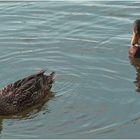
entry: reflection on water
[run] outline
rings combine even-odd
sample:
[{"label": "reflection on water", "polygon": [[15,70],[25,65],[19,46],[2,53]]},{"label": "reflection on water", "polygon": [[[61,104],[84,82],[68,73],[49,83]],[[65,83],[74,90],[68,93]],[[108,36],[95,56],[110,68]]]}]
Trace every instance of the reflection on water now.
[{"label": "reflection on water", "polygon": [[140,92],[140,59],[138,58],[134,58],[130,60],[131,64],[135,67],[136,71],[136,80],[134,82],[135,84],[137,89],[135,90],[138,92]]},{"label": "reflection on water", "polygon": [[[48,94],[48,96],[42,100],[42,102],[31,107],[22,112],[19,113],[15,115],[4,116],[0,115],[0,133],[2,132],[3,126],[3,121],[5,120],[9,120],[7,119],[11,120],[15,120],[13,119],[18,120],[23,120],[30,119],[36,116],[38,112],[42,110],[42,106],[43,108],[44,104],[48,104],[45,102],[47,102],[54,97],[54,93],[50,91]],[[47,108],[45,108],[46,110],[47,112]]]}]

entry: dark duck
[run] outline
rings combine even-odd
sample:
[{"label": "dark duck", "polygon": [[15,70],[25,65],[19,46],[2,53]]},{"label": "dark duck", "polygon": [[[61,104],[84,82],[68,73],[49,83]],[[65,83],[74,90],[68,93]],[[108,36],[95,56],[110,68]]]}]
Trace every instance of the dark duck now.
[{"label": "dark duck", "polygon": [[129,49],[129,58],[132,60],[136,58],[140,58],[140,19],[136,20],[135,20],[132,26],[132,32],[131,47]]},{"label": "dark duck", "polygon": [[53,71],[50,75],[46,75],[44,70],[41,71],[37,73],[26,77],[22,79],[8,85],[2,89],[0,91],[0,115],[14,115],[23,111],[41,102],[48,95],[54,81],[54,77],[55,73]]}]

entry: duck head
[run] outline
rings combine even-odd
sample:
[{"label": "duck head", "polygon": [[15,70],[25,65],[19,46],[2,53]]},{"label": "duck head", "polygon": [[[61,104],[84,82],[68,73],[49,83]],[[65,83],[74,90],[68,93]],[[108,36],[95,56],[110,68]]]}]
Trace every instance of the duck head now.
[{"label": "duck head", "polygon": [[134,46],[139,46],[140,44],[140,19],[136,20],[135,21],[133,24],[132,29],[132,34],[131,45]]}]

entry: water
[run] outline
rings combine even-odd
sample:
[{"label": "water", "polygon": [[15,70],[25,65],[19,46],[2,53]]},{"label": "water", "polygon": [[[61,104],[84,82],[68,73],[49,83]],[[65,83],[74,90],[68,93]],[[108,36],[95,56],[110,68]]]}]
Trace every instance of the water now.
[{"label": "water", "polygon": [[0,138],[140,138],[140,111],[139,74],[139,67],[135,67],[130,64],[128,57],[128,52],[131,36],[131,26],[134,20],[139,18],[139,12],[140,2],[136,1],[69,1],[64,2],[56,1],[26,2],[22,1],[16,2],[0,2],[0,71],[1,87],[19,79],[27,75],[32,74],[42,69],[47,69],[48,72],[55,71],[57,75],[55,84],[52,89],[55,95],[38,110],[34,109],[21,117],[0,117]]}]

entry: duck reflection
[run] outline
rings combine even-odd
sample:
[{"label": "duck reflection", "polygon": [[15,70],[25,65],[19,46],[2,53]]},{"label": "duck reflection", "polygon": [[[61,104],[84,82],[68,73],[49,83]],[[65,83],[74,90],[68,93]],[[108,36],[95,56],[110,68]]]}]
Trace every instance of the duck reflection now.
[{"label": "duck reflection", "polygon": [[[44,99],[41,103],[31,107],[24,111],[20,113],[19,114],[6,116],[0,115],[0,135],[2,133],[3,125],[3,121],[7,119],[16,119],[20,120],[25,119],[29,119],[33,118],[38,115],[38,114],[42,109],[43,111],[43,108],[44,104],[48,102],[48,101],[54,97],[54,93],[53,92],[49,92],[47,97],[45,98]],[[48,112],[48,109],[45,107],[46,112]]]},{"label": "duck reflection", "polygon": [[136,71],[136,80],[134,82],[136,86],[136,91],[139,92],[140,92],[140,58],[132,58],[134,59],[130,59],[131,64],[135,67]]}]

